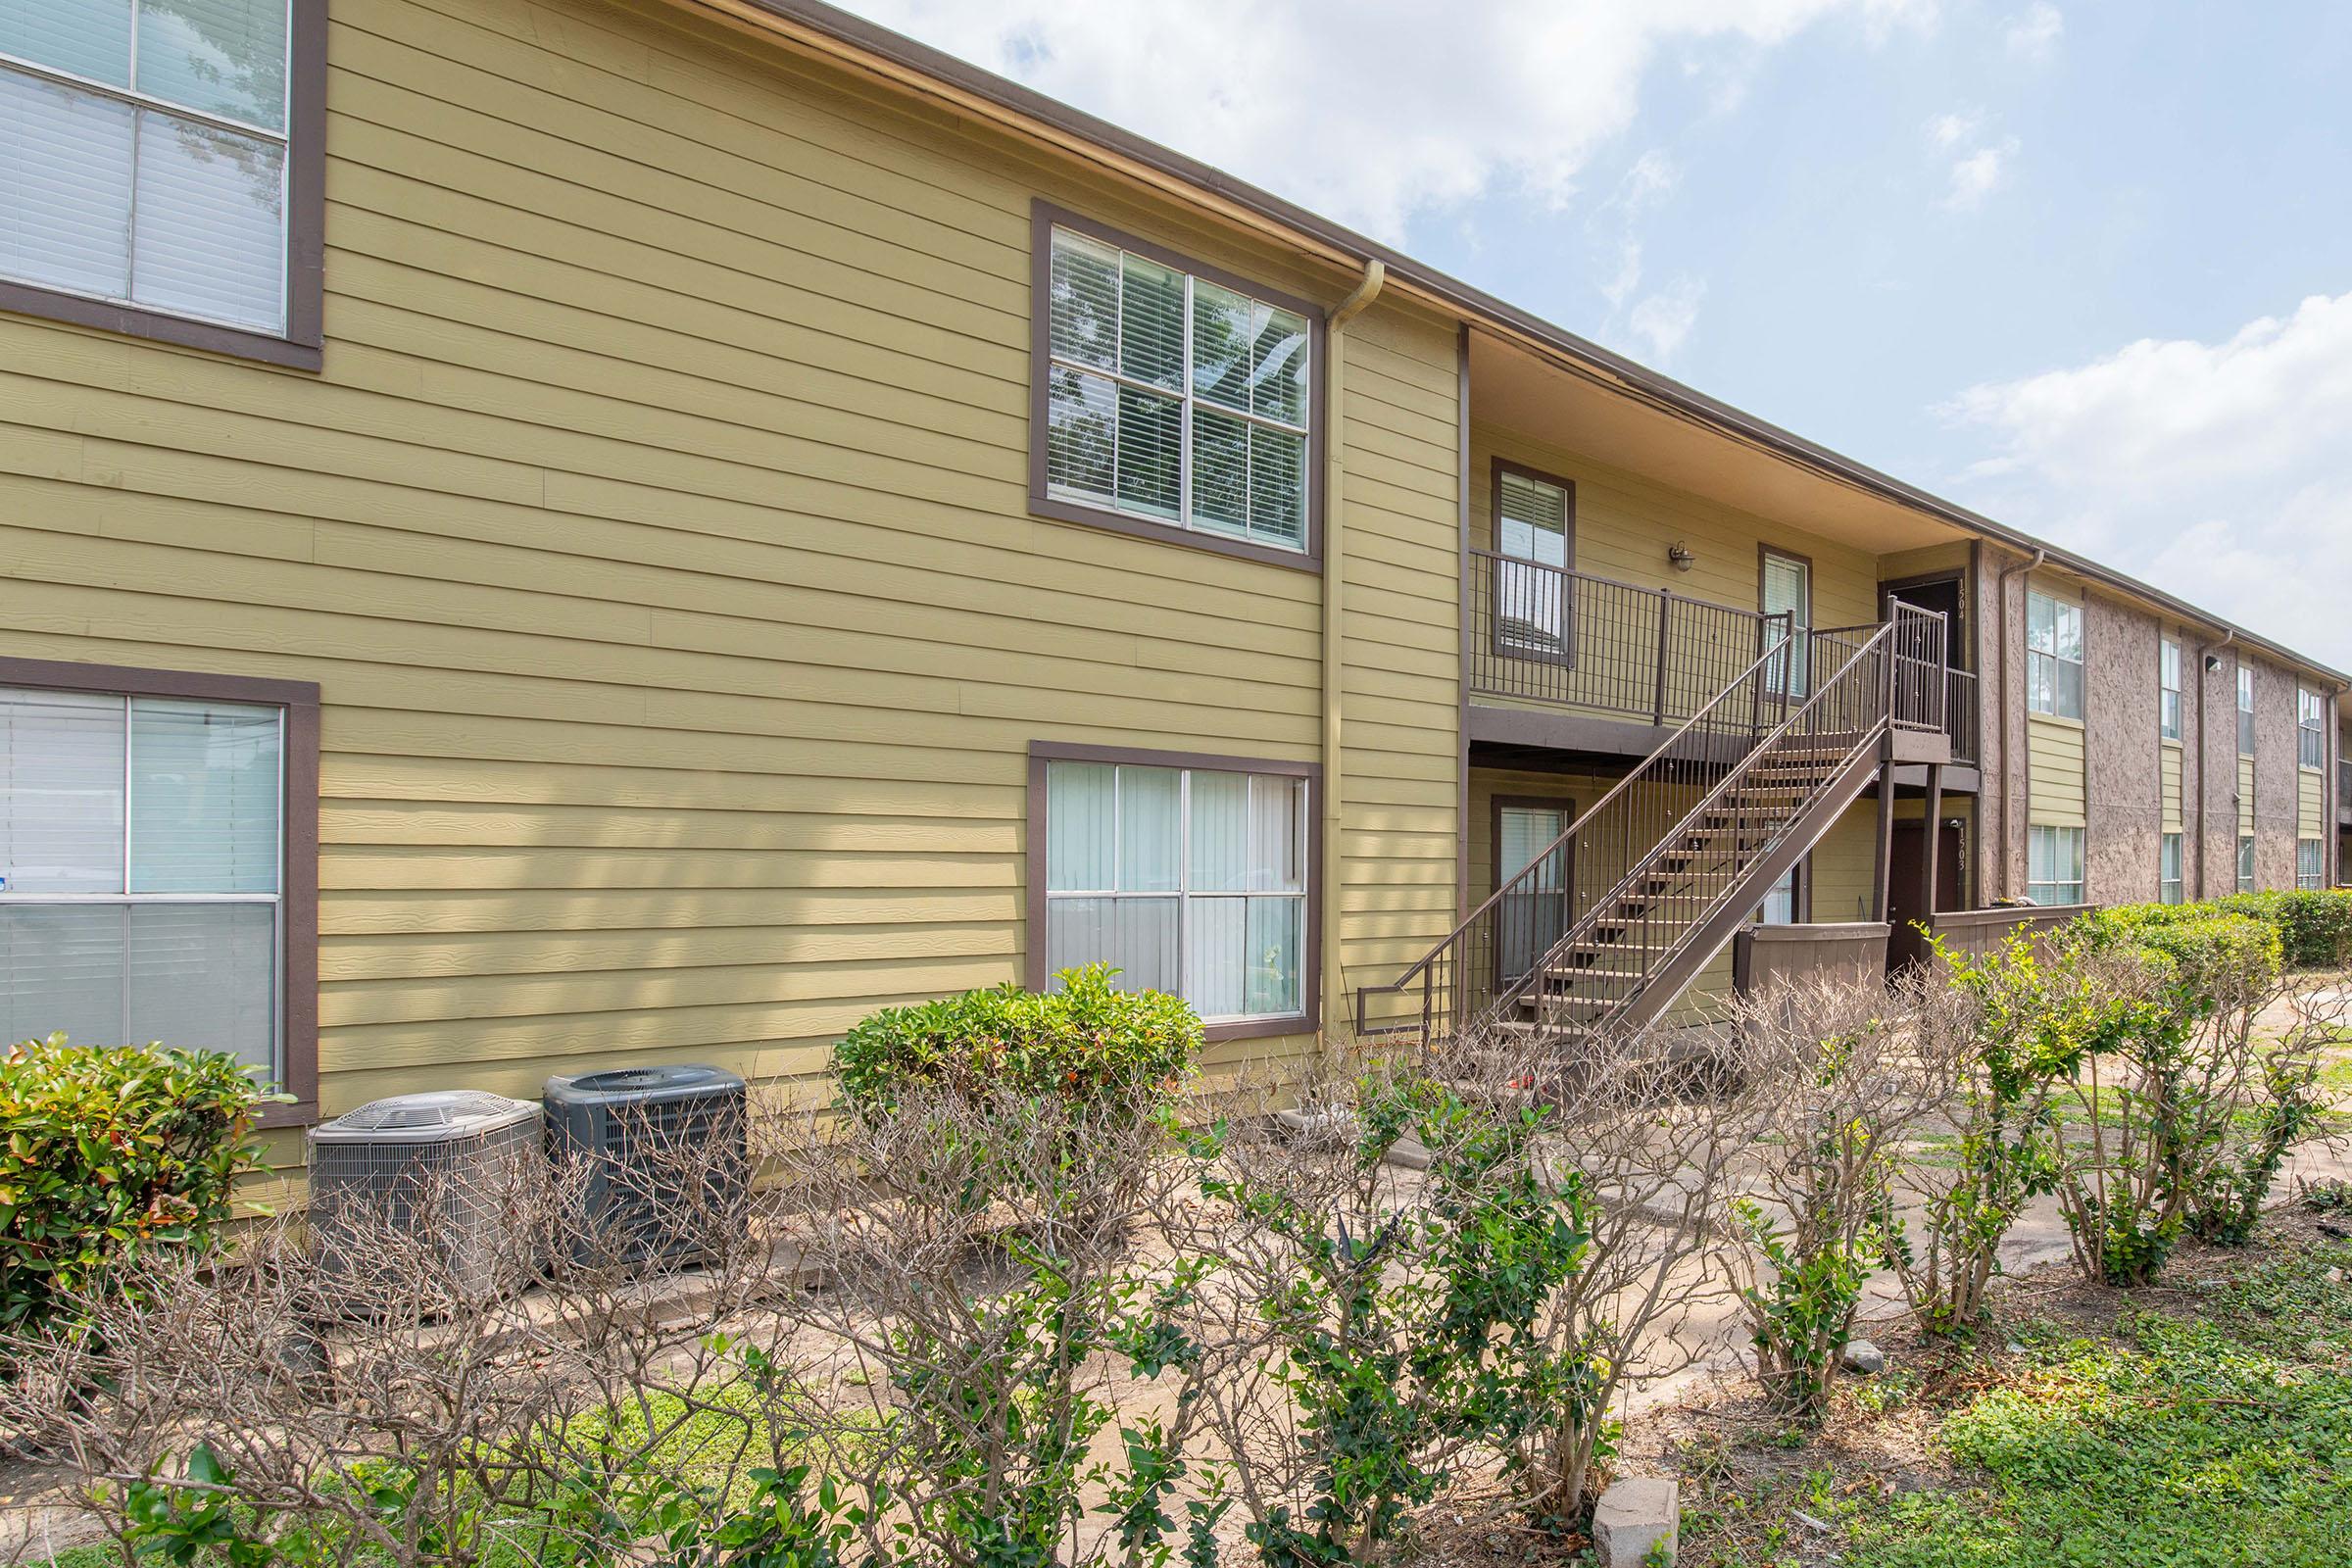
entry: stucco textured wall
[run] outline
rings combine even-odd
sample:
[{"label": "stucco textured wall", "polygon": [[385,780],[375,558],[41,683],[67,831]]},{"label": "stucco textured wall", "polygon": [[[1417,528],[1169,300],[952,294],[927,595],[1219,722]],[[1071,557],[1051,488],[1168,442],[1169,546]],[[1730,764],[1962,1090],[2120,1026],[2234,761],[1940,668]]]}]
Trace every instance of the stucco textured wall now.
[{"label": "stucco textured wall", "polygon": [[2085,782],[2086,788],[2085,897],[2097,903],[2143,901],[2157,897],[2158,842],[2163,818],[2158,760],[2159,620],[2124,605],[2092,596],[2085,602]]},{"label": "stucco textured wall", "polygon": [[2297,739],[2295,713],[2297,683],[2293,672],[2254,660],[2256,729],[2256,884],[2264,889],[2295,887],[2298,815]]}]

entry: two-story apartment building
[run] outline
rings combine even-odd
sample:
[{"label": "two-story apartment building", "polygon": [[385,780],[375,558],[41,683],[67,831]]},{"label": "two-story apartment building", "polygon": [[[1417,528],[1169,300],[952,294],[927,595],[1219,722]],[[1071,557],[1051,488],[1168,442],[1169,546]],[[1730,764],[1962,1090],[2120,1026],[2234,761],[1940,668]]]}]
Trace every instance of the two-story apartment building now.
[{"label": "two-story apartment building", "polygon": [[40,0],[0,10],[0,1031],[234,1049],[289,1087],[291,1123],[404,1090],[465,1084],[529,1095],[549,1072],[653,1059],[713,1059],[765,1078],[819,1074],[831,1042],[870,1007],[1102,961],[1196,1003],[1223,1058],[1473,1006],[1539,1037],[1707,994],[1738,925],[1909,917],[2007,898],[2094,903],[2333,879],[2339,676],[2283,646],[1769,426],[1228,176],[808,0]]}]

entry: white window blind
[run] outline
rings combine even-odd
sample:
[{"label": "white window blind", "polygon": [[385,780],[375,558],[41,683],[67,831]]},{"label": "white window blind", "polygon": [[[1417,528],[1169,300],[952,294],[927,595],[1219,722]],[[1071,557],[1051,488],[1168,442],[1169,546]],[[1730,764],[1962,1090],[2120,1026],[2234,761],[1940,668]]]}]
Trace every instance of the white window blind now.
[{"label": "white window blind", "polygon": [[2160,736],[2165,739],[2181,740],[2183,734],[2181,678],[2181,649],[2179,643],[2166,638],[2160,646]]},{"label": "white window blind", "polygon": [[1495,534],[1498,554],[1506,559],[1498,564],[1496,632],[1505,652],[1550,656],[1566,654],[1567,566],[1568,492],[1562,487],[1513,470],[1503,469],[1496,487]]},{"label": "white window blind", "polygon": [[2038,906],[2074,905],[2083,902],[2084,883],[2083,860],[2084,830],[2079,827],[2030,825],[2028,899]]},{"label": "white window blind", "polygon": [[1046,954],[1050,973],[1100,960],[1120,970],[1114,982],[1122,990],[1158,990],[1182,996],[1205,1018],[1215,1020],[1285,1016],[1303,1012],[1307,791],[1296,777],[1128,764],[1054,761],[1048,765]]},{"label": "white window blind", "polygon": [[0,274],[27,283],[244,327],[281,331],[285,322],[288,0],[0,0]]},{"label": "white window blind", "polygon": [[2083,713],[2083,662],[2082,612],[2081,606],[2029,590],[2027,606],[2027,693],[2030,711],[2080,720]]},{"label": "white window blind", "polygon": [[0,688],[0,1039],[38,1038],[60,1030],[85,1044],[161,1043],[227,1051],[267,1070],[278,1071],[278,978],[282,919],[283,711],[269,706]]},{"label": "white window blind", "polygon": [[1047,478],[1051,494],[1177,526],[1301,553],[1307,545],[1310,342],[1305,318],[1083,234],[1059,227],[1052,233],[1050,258]]},{"label": "white window blind", "polygon": [[[1789,618],[1785,689],[1792,696],[1803,696],[1808,690],[1808,660],[1811,612],[1809,564],[1793,558],[1768,552],[1762,559],[1760,604],[1764,615],[1787,614]],[[1777,680],[1783,671],[1782,662],[1776,660],[1766,673]]]}]

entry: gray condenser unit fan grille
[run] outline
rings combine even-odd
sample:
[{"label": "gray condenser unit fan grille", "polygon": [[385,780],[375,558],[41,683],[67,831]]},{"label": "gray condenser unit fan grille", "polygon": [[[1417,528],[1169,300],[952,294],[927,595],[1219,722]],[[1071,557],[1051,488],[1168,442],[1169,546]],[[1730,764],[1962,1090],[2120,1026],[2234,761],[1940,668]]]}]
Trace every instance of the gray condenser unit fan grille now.
[{"label": "gray condenser unit fan grille", "polygon": [[744,1233],[749,1192],[748,1104],[744,1080],[714,1066],[683,1065],[619,1069],[547,1081],[544,1100],[549,1152],[561,1166],[578,1165],[564,1176],[567,1193],[576,1182],[585,1222],[570,1249],[575,1263],[689,1261],[710,1256]]},{"label": "gray condenser unit fan grille", "polygon": [[405,1096],[374,1102],[313,1129],[309,1136],[309,1219],[321,1258],[330,1272],[355,1287],[376,1271],[423,1261],[409,1246],[426,1246],[431,1269],[457,1294],[475,1298],[526,1284],[533,1260],[519,1239],[531,1226],[521,1209],[543,1185],[542,1115],[539,1105],[482,1092],[453,1091]]}]

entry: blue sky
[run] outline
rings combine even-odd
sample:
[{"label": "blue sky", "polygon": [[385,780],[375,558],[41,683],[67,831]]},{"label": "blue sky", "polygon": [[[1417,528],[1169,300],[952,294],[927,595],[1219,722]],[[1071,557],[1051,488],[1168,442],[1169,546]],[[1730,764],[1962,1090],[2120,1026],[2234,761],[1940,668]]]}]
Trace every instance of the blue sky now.
[{"label": "blue sky", "polygon": [[2352,670],[2352,7],[2329,0],[852,0],[853,9],[1251,179],[1777,423],[2028,530],[2080,549]]}]

